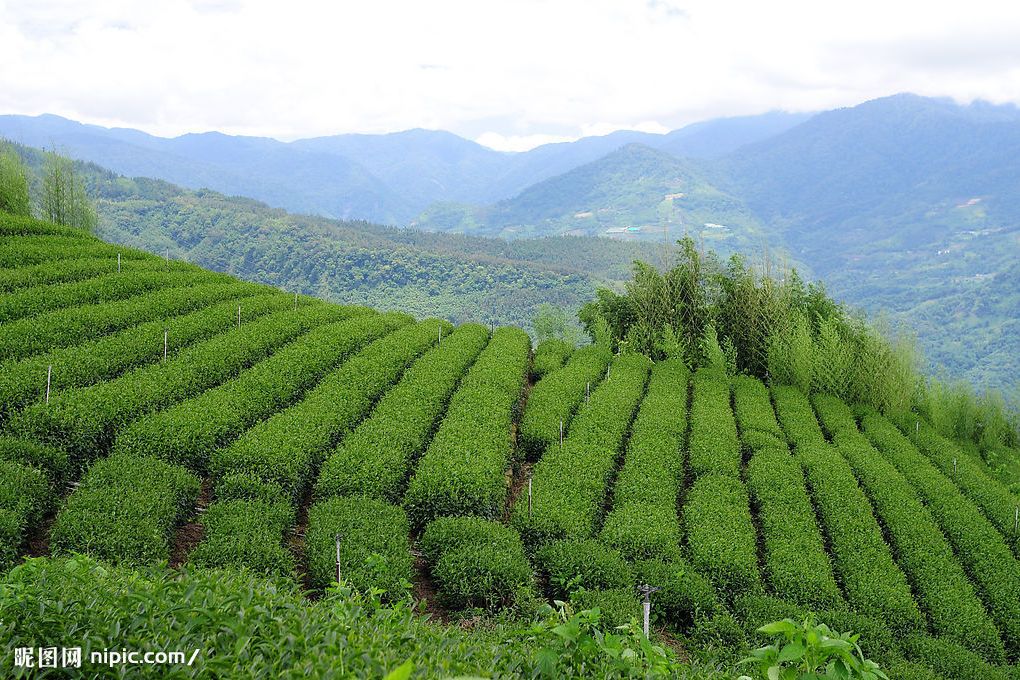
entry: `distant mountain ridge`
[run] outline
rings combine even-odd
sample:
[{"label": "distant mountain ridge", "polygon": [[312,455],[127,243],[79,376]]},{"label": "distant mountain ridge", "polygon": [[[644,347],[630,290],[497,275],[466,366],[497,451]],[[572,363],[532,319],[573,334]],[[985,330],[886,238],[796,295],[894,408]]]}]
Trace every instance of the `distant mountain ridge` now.
[{"label": "distant mountain ridge", "polygon": [[711,121],[665,135],[623,131],[600,137],[586,137],[571,143],[549,144],[521,153],[498,152],[447,132],[417,129],[382,135],[347,134],[298,140],[287,143],[268,138],[225,135],[217,132],[188,134],[173,138],[158,137],[137,130],[82,124],[57,116],[0,116],[0,136],[29,146],[61,149],[66,155],[95,163],[128,176],[148,176],[191,188],[207,188],[227,194],[248,196],[285,209],[344,219],[364,219],[379,223],[405,225],[438,201],[484,204],[509,198],[534,184],[597,159],[629,143],[637,142],[683,154],[708,156],[765,137],[803,121],[807,114],[776,113]]}]

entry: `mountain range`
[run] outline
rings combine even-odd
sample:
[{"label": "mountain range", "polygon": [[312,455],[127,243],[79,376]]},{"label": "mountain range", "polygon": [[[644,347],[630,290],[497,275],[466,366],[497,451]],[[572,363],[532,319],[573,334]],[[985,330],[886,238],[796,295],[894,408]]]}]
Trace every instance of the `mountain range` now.
[{"label": "mountain range", "polygon": [[[447,132],[414,130],[384,135],[341,135],[288,142],[207,132],[166,139],[133,130],[100,128],[52,116],[0,116],[0,136],[32,145],[51,147],[125,175],[155,177],[187,187],[255,198],[279,209],[346,219],[355,218],[429,231],[513,238],[561,235],[606,235],[653,243],[668,242],[688,232],[720,252],[759,255],[764,247],[825,285],[839,298],[912,327],[934,366],[984,386],[1013,387],[1020,367],[1020,293],[1015,285],[1020,254],[1020,110],[979,102],[969,105],[905,94],[811,115],[782,113],[708,121],[663,135],[626,131],[515,153],[498,152]],[[606,253],[628,244],[604,244]],[[567,250],[558,245],[553,261]]]}]

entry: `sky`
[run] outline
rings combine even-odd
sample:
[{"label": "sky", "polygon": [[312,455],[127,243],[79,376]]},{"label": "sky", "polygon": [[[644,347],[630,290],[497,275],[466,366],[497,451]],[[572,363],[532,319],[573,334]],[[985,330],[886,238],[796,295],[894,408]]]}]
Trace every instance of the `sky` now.
[{"label": "sky", "polygon": [[335,2],[219,0],[86,0],[0,0],[0,113],[36,115],[49,112],[92,124],[138,128],[163,137],[208,130],[290,139],[352,132],[383,133],[418,127],[447,130],[500,150],[524,150],[539,144],[624,129],[663,132],[700,120],[778,110],[820,111],[900,92],[950,97],[964,104],[975,99],[1020,103],[1020,4],[1002,0],[957,2],[779,0],[739,2],[720,0],[340,0]]}]

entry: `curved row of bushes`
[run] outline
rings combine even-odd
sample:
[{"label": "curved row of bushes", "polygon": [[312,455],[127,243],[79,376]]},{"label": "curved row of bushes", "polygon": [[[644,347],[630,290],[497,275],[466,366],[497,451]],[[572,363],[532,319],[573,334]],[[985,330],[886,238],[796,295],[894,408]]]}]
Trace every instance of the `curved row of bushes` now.
[{"label": "curved row of bushes", "polygon": [[615,470],[619,453],[633,416],[642,398],[652,362],[639,354],[626,354],[617,358],[612,365],[610,377],[601,383],[575,417],[562,447],[557,443],[550,445],[534,469],[532,478],[533,508],[530,516],[527,502],[523,497],[513,507],[512,522],[531,548],[559,538],[589,538],[597,531],[610,480]]},{"label": "curved row of bushes", "polygon": [[364,418],[380,395],[398,380],[407,366],[437,341],[440,324],[448,331],[448,324],[435,320],[427,320],[403,328],[371,343],[323,379],[298,402],[252,427],[230,445],[215,451],[210,460],[210,471],[217,480],[236,474],[279,485],[285,497],[295,504],[312,481],[317,466],[327,452]]},{"label": "curved row of bushes", "polygon": [[51,531],[51,548],[54,554],[74,552],[86,553],[110,562],[136,565],[151,564],[169,560],[172,535],[177,523],[190,514],[200,490],[200,480],[182,467],[148,456],[114,455],[99,461],[90,467],[77,490],[71,494],[58,514]]},{"label": "curved row of bushes", "polygon": [[[13,292],[21,289],[51,284],[82,281],[118,272],[118,262],[115,254],[107,257],[98,257],[64,261],[46,262],[24,267],[0,270],[0,292]],[[169,262],[155,257],[132,259],[125,259],[122,254],[120,268],[121,272],[145,272],[156,270],[167,272],[203,271],[195,265],[177,260]]]},{"label": "curved row of bushes", "polygon": [[548,374],[562,367],[575,351],[575,345],[562,339],[550,338],[539,343],[535,349],[532,363],[531,374],[533,380],[538,381]]},{"label": "curved row of bushes", "polygon": [[444,419],[410,480],[403,504],[413,525],[420,528],[434,518],[450,515],[477,515],[488,518],[498,517],[503,511],[507,496],[506,472],[512,461],[513,451],[510,430],[525,381],[530,352],[530,338],[520,329],[503,327],[497,330],[488,345],[465,376],[452,398]]},{"label": "curved row of bushes", "polygon": [[413,463],[425,448],[459,381],[489,341],[489,329],[477,324],[466,324],[459,327],[438,345],[427,352],[406,371],[398,384],[386,393],[374,408],[370,416],[356,427],[324,461],[315,488],[315,497],[321,500],[335,496],[364,495],[396,503],[402,498]]},{"label": "curved row of bushes", "polygon": [[858,612],[887,622],[891,630],[898,635],[920,630],[924,625],[922,616],[913,598],[907,579],[894,561],[868,499],[860,488],[847,462],[827,444],[809,444],[796,447],[796,456],[805,470],[812,499],[828,538],[835,566],[844,588],[849,604]]},{"label": "curved row of bushes", "polygon": [[698,571],[708,577],[718,589],[730,597],[749,592],[756,592],[762,588],[757,558],[757,539],[750,512],[748,494],[740,480],[726,474],[708,473],[699,478],[691,488],[686,497],[683,516],[691,562]]},{"label": "curved row of bushes", "polygon": [[727,474],[739,480],[741,467],[741,451],[735,422],[730,403],[730,387],[725,375],[706,369],[699,369],[692,380],[691,429],[688,446],[690,468],[695,477],[711,473]]},{"label": "curved row of bushes", "polygon": [[203,538],[187,558],[190,563],[205,568],[231,567],[244,568],[267,575],[293,576],[295,569],[294,557],[280,539],[294,523],[295,511],[286,501],[259,499],[236,499],[212,503],[202,515],[200,521],[203,528]]},{"label": "curved row of bushes", "polygon": [[122,259],[148,259],[154,257],[150,253],[123,247],[115,246],[90,238],[82,238],[83,231],[77,234],[43,234],[31,236],[19,235],[0,236],[0,268],[16,268],[54,261],[102,257],[116,257],[119,251],[122,255]]},{"label": "curved row of bushes", "polygon": [[314,587],[324,588],[337,580],[336,535],[340,535],[340,576],[349,584],[363,593],[375,588],[383,592],[387,599],[397,599],[406,594],[413,576],[413,559],[409,547],[409,522],[402,508],[363,495],[330,499],[313,505],[309,511],[308,527],[305,539],[305,550],[310,578]]},{"label": "curved row of bushes", "polygon": [[774,590],[802,606],[824,609],[837,609],[845,606],[834,576],[810,499],[807,493],[802,468],[787,449],[766,448],[755,452],[747,467],[747,484],[758,515],[765,546],[764,569]]},{"label": "curved row of bushes", "polygon": [[270,293],[255,296],[239,297],[213,304],[200,310],[145,323],[77,346],[61,348],[22,359],[0,363],[0,418],[45,395],[47,370],[52,365],[51,390],[60,391],[74,387],[83,387],[114,378],[128,370],[163,360],[164,331],[168,332],[168,358],[175,358],[183,348],[236,327],[236,308],[242,305],[249,320],[261,317],[271,312],[289,309],[293,304],[289,296]]},{"label": "curved row of bushes", "polygon": [[1015,509],[1020,502],[1003,484],[983,470],[980,463],[961,450],[955,443],[941,436],[928,423],[920,422],[915,429],[906,428],[905,432],[918,448],[923,453],[957,484],[964,494],[976,504],[997,529],[1010,546],[1015,556],[1020,559],[1020,538],[1014,531]]},{"label": "curved row of bushes", "polygon": [[758,379],[744,375],[733,378],[732,387],[734,415],[739,426],[740,438],[745,445],[754,450],[770,445],[785,447],[786,443],[785,435],[776,418],[767,387]]},{"label": "curved row of bushes", "polygon": [[270,354],[282,345],[314,327],[365,312],[361,309],[318,305],[299,309],[274,313],[184,350],[173,361],[136,369],[113,380],[82,388],[75,388],[52,395],[50,403],[30,406],[10,419],[10,427],[15,433],[66,449],[78,467],[105,453],[116,434],[125,424],[147,412],[174,404],[222,383]]},{"label": "curved row of bushes", "polygon": [[816,419],[810,402],[803,392],[795,387],[783,385],[776,385],[771,388],[771,392],[776,414],[788,441],[798,447],[826,445],[825,437]]},{"label": "curved row of bushes", "polygon": [[604,377],[611,358],[610,351],[598,343],[578,349],[562,368],[550,372],[531,389],[520,426],[519,442],[526,456],[532,460],[543,454],[548,446],[559,441],[561,422],[565,433],[579,406],[584,403],[589,386],[593,392]]},{"label": "curved row of bushes", "polygon": [[0,361],[10,361],[25,358],[41,352],[50,352],[57,348],[80,345],[90,340],[146,322],[193,311],[222,300],[247,295],[265,293],[272,289],[256,284],[233,282],[208,284],[191,287],[162,289],[117,302],[88,305],[53,311],[0,326]]},{"label": "curved row of bushes", "polygon": [[877,450],[910,482],[955,548],[958,557],[976,585],[1014,660],[1020,657],[1020,564],[1013,557],[1001,536],[973,502],[966,498],[952,482],[927,459],[887,420],[875,412],[864,416],[862,426],[865,434]]},{"label": "curved row of bushes", "polygon": [[476,607],[492,610],[515,605],[534,596],[533,574],[520,537],[513,529],[497,522],[477,517],[439,517],[428,525],[418,544],[431,566],[432,575],[439,588],[439,596],[444,605],[453,609]]},{"label": "curved row of bushes", "polygon": [[[0,238],[12,236],[59,236],[77,239],[82,241],[92,239],[91,234],[80,228],[70,227],[25,216],[1,212],[0,217]],[[16,240],[12,242],[20,242]]]},{"label": "curved row of bushes", "polygon": [[872,447],[865,437],[855,430],[837,433],[834,438],[838,450],[849,463],[871,501],[885,528],[895,556],[910,580],[918,602],[926,613],[933,631],[938,635],[952,639],[980,653],[988,660],[998,662],[1004,660],[1004,648],[994,625],[984,609],[964,571],[928,510],[918,498],[908,481]]},{"label": "curved row of bushes", "polygon": [[611,510],[606,518],[600,537],[603,542],[619,550],[630,560],[653,558],[673,559],[679,557],[681,534],[677,508],[678,495],[683,475],[682,447],[687,425],[687,390],[689,371],[680,360],[666,360],[653,367],[645,396],[641,403],[632,428],[623,465],[617,476],[613,490]]},{"label": "curved row of bushes", "polygon": [[7,323],[53,310],[89,304],[114,302],[156,289],[179,287],[188,287],[203,283],[230,282],[233,278],[224,274],[196,269],[185,271],[135,271],[107,274],[82,281],[41,285],[5,294],[0,300],[0,323]]},{"label": "curved row of bushes", "polygon": [[204,470],[213,451],[235,439],[255,423],[265,419],[297,399],[338,363],[373,339],[411,322],[408,316],[389,313],[360,315],[351,319],[318,327],[299,337],[227,382],[164,410],[151,413],[134,421],[119,432],[113,445],[113,451],[156,456],[200,472]]},{"label": "curved row of bushes", "polygon": [[28,530],[36,525],[54,502],[55,496],[49,480],[43,471],[19,461],[5,459],[0,454],[0,573],[15,563]]}]

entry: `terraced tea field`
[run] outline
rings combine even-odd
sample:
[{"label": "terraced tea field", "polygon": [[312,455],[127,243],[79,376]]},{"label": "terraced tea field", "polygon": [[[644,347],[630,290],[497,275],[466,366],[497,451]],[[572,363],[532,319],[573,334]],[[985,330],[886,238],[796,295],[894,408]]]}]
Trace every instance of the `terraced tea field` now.
[{"label": "terraced tea field", "polygon": [[[1020,502],[970,454],[920,420],[903,430],[876,412],[743,376],[736,378],[591,346],[576,350],[555,341],[535,349],[522,329],[445,322],[316,301],[96,240],[78,231],[0,216],[0,568],[6,572],[24,556],[89,556],[112,568],[75,558],[41,563],[4,586],[0,620],[11,646],[41,646],[47,633],[115,647],[119,630],[142,636],[146,626],[117,619],[108,594],[131,586],[152,626],[168,635],[216,641],[206,669],[228,678],[230,665],[265,663],[273,675],[323,675],[324,650],[379,644],[353,624],[339,634],[317,601],[336,580],[395,606],[413,593],[438,620],[452,621],[468,610],[520,612],[539,600],[570,599],[578,610],[599,606],[607,629],[641,615],[637,585],[653,584],[653,637],[679,649],[713,645],[734,654],[761,642],[753,630],[770,620],[809,613],[836,629],[859,632],[863,651],[896,678],[1016,678],[1020,649],[1020,538],[1014,518]],[[419,672],[486,673],[513,667],[492,638],[487,656],[457,647],[452,661],[418,659]],[[231,633],[195,612],[241,608],[253,598],[274,602],[260,633]],[[395,661],[382,652],[336,674],[380,675]],[[304,636],[284,654],[273,648],[270,619]],[[46,607],[51,586],[78,605],[61,617]],[[451,632],[420,631],[439,650]],[[213,568],[245,568],[255,573],[227,576]]]}]

